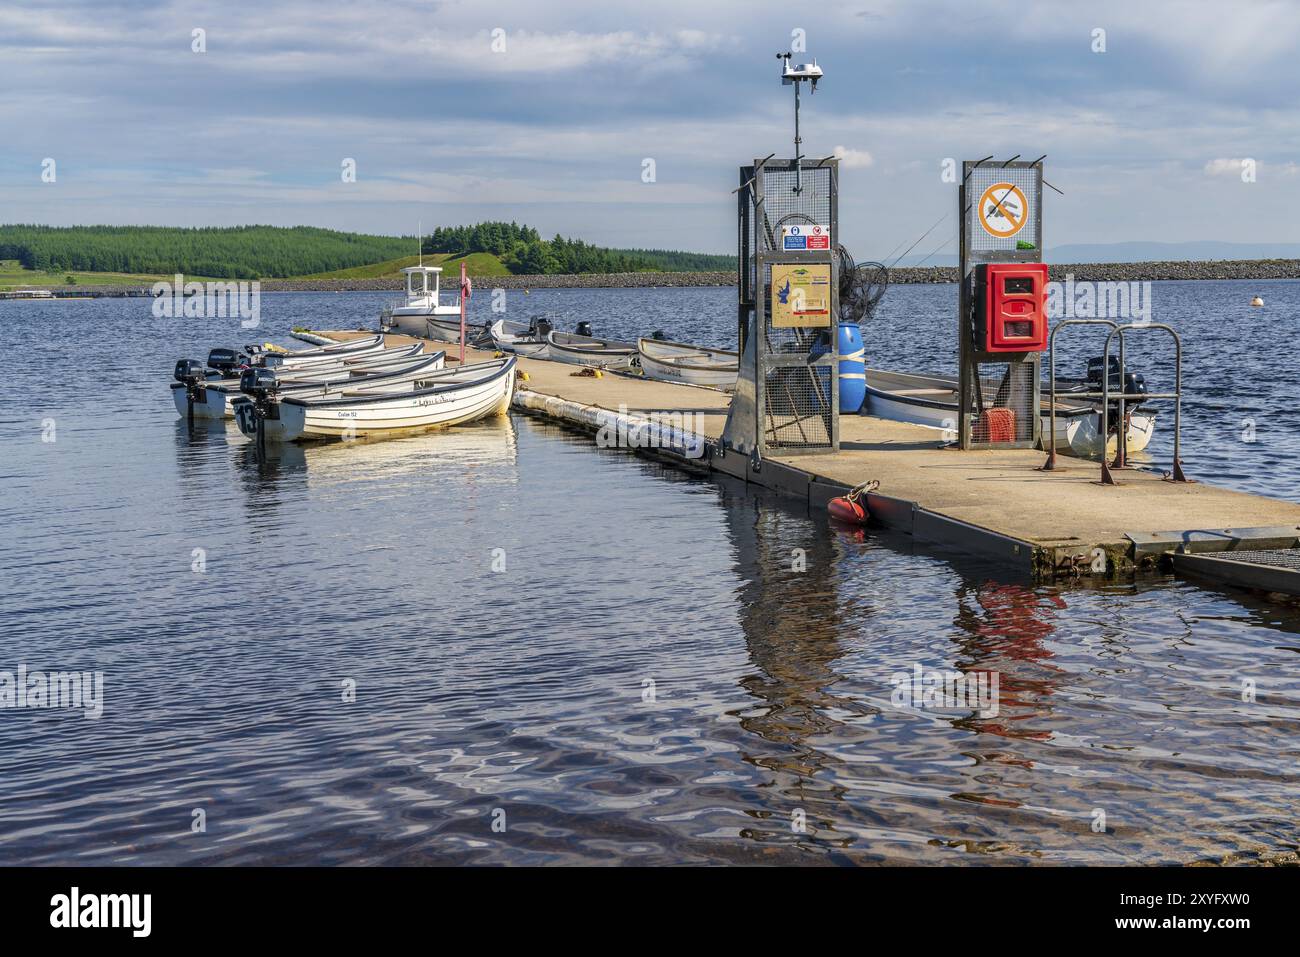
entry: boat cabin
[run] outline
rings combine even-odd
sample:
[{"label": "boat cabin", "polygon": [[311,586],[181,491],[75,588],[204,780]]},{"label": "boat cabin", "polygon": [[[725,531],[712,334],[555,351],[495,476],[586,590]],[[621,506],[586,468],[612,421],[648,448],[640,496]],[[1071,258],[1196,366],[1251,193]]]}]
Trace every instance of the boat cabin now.
[{"label": "boat cabin", "polygon": [[[407,306],[424,305],[439,305],[441,267],[419,265],[406,267],[401,270],[405,275],[405,285]],[[430,288],[430,278],[432,278],[432,288]]]}]

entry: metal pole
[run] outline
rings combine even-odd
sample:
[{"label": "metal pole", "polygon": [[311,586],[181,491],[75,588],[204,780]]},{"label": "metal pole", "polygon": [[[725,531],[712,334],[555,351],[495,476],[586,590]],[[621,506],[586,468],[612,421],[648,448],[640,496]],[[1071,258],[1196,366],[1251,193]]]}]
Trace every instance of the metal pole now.
[{"label": "metal pole", "polygon": [[1104,485],[1116,485],[1108,465],[1106,448],[1108,432],[1108,417],[1110,394],[1110,386],[1109,363],[1111,342],[1119,331],[1118,326],[1111,331],[1106,340],[1102,362],[1102,402],[1099,414],[1099,436],[1101,444],[1100,454],[1101,462],[1101,474],[1100,483]]},{"label": "metal pole", "polygon": [[1062,326],[1058,324],[1049,337],[1049,428],[1049,445],[1048,458],[1040,470],[1049,471],[1056,469],[1057,465],[1057,457],[1055,441],[1056,421],[1056,394],[1055,357],[1054,347],[1056,335]]},{"label": "metal pole", "polygon": [[[1111,320],[1103,319],[1064,319],[1056,324],[1049,337],[1049,386],[1050,390],[1049,401],[1050,412],[1049,421],[1049,455],[1040,471],[1051,471],[1057,467],[1057,460],[1055,444],[1056,401],[1055,352],[1055,340],[1058,333],[1067,325],[1100,324],[1111,326],[1112,330],[1117,328],[1117,324]],[[1105,454],[1105,449],[1103,444],[1103,459]]]},{"label": "metal pole", "polygon": [[794,143],[795,147],[796,181],[794,192],[797,196],[802,192],[801,169],[801,162],[802,156],[800,150],[801,141],[799,124],[800,114],[800,81],[794,80],[795,100],[795,134]]},{"label": "metal pole", "polygon": [[1175,416],[1174,457],[1172,475],[1173,480],[1177,482],[1188,482],[1181,465],[1180,445],[1181,425],[1181,398],[1182,394],[1181,377],[1181,337],[1170,327],[1168,330],[1174,338],[1176,351]]},{"label": "metal pole", "polygon": [[[1127,457],[1127,393],[1125,377],[1126,365],[1126,339],[1122,328],[1119,333],[1120,353],[1119,379],[1121,388],[1119,398],[1117,428],[1117,454],[1112,464],[1112,468],[1123,469],[1128,468]],[[1106,454],[1105,448],[1103,444],[1102,455]]]}]

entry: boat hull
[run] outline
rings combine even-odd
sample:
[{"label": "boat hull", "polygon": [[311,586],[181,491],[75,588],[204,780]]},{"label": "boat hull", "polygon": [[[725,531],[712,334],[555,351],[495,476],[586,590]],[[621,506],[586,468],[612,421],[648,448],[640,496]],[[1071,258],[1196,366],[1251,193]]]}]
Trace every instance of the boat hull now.
[{"label": "boat hull", "polygon": [[[514,362],[512,358],[500,373],[481,381],[441,393],[424,390],[396,392],[390,396],[379,395],[367,396],[364,402],[344,400],[334,402],[301,401],[292,397],[274,404],[273,415],[264,424],[265,438],[275,441],[303,441],[356,438],[401,434],[457,425],[507,412],[514,393],[515,381]],[[256,420],[251,414],[251,403],[245,400],[237,404],[236,417],[242,432],[249,437],[256,437]]]},{"label": "boat hull", "polygon": [[606,369],[631,368],[638,359],[638,350],[634,345],[568,334],[552,333],[547,336],[547,358],[564,363]]},{"label": "boat hull", "polygon": [[[642,372],[646,377],[658,380],[708,387],[729,391],[735,390],[738,375],[738,362],[734,365],[724,363],[701,361],[692,361],[687,353],[680,360],[669,356],[656,356],[643,345],[638,353]],[[705,357],[709,353],[697,353]]]},{"label": "boat hull", "polygon": [[499,351],[518,355],[525,358],[544,359],[548,357],[548,341],[533,336],[531,327],[518,323],[511,323],[504,320],[498,320],[489,327],[489,332],[494,348]]},{"label": "boat hull", "polygon": [[333,343],[329,345],[312,349],[288,353],[268,352],[262,358],[262,363],[266,368],[281,369],[300,368],[322,364],[336,363],[344,359],[360,357],[383,351],[385,347],[383,335],[375,335],[361,339]]},{"label": "boat hull", "polygon": [[[438,341],[459,342],[460,328],[459,307],[439,306],[437,307],[396,307],[388,315],[388,324],[396,332],[418,338],[431,338]],[[450,326],[454,324],[455,330],[452,336]]]},{"label": "boat hull", "polygon": [[[445,351],[419,355],[402,348],[392,360],[364,362],[359,359],[357,365],[344,365],[324,370],[284,370],[282,393],[287,394],[325,394],[332,388],[356,388],[360,383],[377,384],[401,379],[405,375],[410,382],[419,374],[441,370],[445,364]],[[212,380],[200,390],[194,404],[194,418],[218,419],[232,417],[234,413],[234,402],[241,397],[238,379]],[[174,403],[180,416],[185,417],[188,413],[186,391],[182,383],[172,383]]]},{"label": "boat hull", "polygon": [[[199,389],[194,402],[193,414],[196,419],[220,419],[225,417],[228,406],[226,395],[215,388],[205,387]],[[178,415],[183,418],[189,415],[187,391],[183,384],[174,382],[171,386],[173,399]]]},{"label": "boat hull", "polygon": [[[452,318],[426,318],[426,326],[425,337],[432,340],[456,344],[460,343],[462,329],[459,316]],[[482,332],[482,327],[473,325],[467,322],[464,327],[466,342],[472,344]]]},{"label": "boat hull", "polygon": [[[867,409],[869,414],[882,418],[930,427],[954,435],[957,427],[957,403],[937,397],[910,396],[905,399],[872,385],[872,371],[867,371]],[[1058,404],[1055,439],[1056,451],[1082,457],[1093,457],[1101,454],[1101,442],[1099,434],[1100,413],[1092,411],[1063,415]],[[1130,416],[1127,439],[1129,453],[1141,452],[1149,445],[1154,433],[1156,415],[1139,411]],[[1050,433],[1050,415],[1044,405],[1041,417],[1042,444],[1046,447]],[[1118,437],[1112,434],[1107,437],[1106,456],[1114,455],[1117,450]],[[931,390],[921,390],[942,394],[952,391],[941,386]]]}]

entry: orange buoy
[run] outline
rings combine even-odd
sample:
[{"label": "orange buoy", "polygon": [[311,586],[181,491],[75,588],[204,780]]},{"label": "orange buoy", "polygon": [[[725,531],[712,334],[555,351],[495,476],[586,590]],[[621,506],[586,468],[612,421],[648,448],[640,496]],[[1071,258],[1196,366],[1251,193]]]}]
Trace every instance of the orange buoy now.
[{"label": "orange buoy", "polygon": [[879,481],[873,480],[855,487],[846,496],[836,497],[830,500],[827,505],[828,514],[831,519],[851,524],[866,525],[870,516],[867,506],[867,494],[879,488]]}]

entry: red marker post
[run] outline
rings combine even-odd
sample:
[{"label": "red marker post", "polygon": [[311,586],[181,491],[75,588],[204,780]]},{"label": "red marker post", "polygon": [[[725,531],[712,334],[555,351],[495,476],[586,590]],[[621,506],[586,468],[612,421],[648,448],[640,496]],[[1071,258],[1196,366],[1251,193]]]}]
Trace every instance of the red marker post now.
[{"label": "red marker post", "polygon": [[460,265],[460,316],[461,320],[460,365],[464,365],[466,332],[466,304],[472,293],[472,285],[467,275],[465,263],[462,261]]}]

